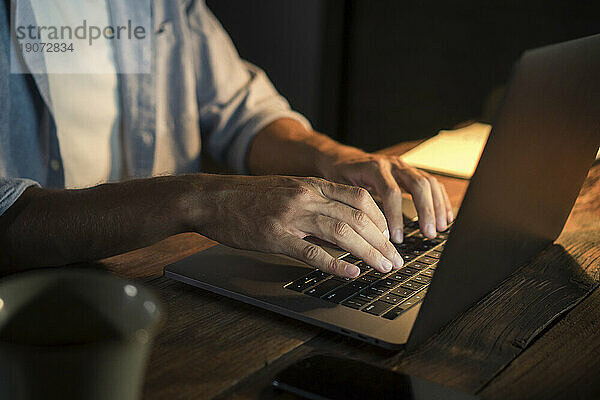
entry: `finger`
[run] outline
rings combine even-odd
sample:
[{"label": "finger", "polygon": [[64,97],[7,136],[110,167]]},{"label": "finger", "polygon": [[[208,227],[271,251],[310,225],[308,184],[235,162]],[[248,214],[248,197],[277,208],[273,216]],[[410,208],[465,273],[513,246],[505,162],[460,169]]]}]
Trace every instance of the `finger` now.
[{"label": "finger", "polygon": [[446,201],[442,192],[442,190],[437,180],[432,176],[428,174],[424,173],[430,184],[433,201],[434,209],[435,213],[436,227],[438,231],[443,231],[447,229],[447,220]]},{"label": "finger", "polygon": [[452,223],[454,219],[454,216],[451,203],[447,192],[445,186],[442,184],[440,184],[445,200],[447,214],[447,218],[448,224]]},{"label": "finger", "polygon": [[[320,205],[316,211],[323,215],[330,217],[336,220],[343,221],[349,224],[351,228],[363,238],[368,243],[377,250],[388,260],[392,261],[393,267],[398,268],[403,265],[403,259],[389,239],[374,223],[364,211],[353,208],[345,204],[331,200],[326,203]],[[305,230],[311,227],[301,226],[300,229]]]},{"label": "finger", "polygon": [[287,234],[280,239],[281,249],[281,253],[304,262],[325,272],[344,277],[355,278],[360,274],[360,269],[356,266],[347,262],[337,259],[333,257],[319,246],[308,242],[291,234]]},{"label": "finger", "polygon": [[415,168],[404,168],[396,172],[396,177],[413,197],[413,201],[418,215],[420,228],[424,235],[429,238],[435,238],[436,234],[435,212],[432,195],[431,186],[428,179]]},{"label": "finger", "polygon": [[335,200],[346,204],[354,208],[364,211],[378,228],[381,232],[385,232],[388,228],[385,217],[375,202],[370,194],[366,189],[359,187],[333,183],[323,180],[319,187],[322,191],[323,195],[332,200]]},{"label": "finger", "polygon": [[402,192],[396,180],[389,169],[382,169],[372,175],[373,182],[372,183],[383,202],[384,213],[386,217],[390,231],[390,236],[394,242],[399,243],[403,242],[403,224],[402,201]]},{"label": "finger", "polygon": [[303,231],[335,244],[354,255],[381,272],[388,272],[392,269],[393,265],[392,261],[388,260],[382,253],[371,245],[363,238],[346,222],[323,215],[316,214],[313,216],[309,227],[303,227]]}]

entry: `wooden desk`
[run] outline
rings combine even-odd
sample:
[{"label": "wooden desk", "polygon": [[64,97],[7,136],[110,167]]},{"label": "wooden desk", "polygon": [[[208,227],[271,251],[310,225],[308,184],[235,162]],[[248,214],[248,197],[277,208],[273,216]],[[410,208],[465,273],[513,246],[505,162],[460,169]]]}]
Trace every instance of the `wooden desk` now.
[{"label": "wooden desk", "polygon": [[[101,261],[103,265],[119,275],[142,281],[157,291],[167,306],[168,317],[165,327],[156,340],[146,378],[144,399],[186,399],[209,398],[238,399],[289,397],[270,388],[270,379],[278,371],[293,362],[312,354],[323,352],[357,358],[400,371],[408,371],[412,374],[487,398],[587,398],[600,396],[600,291],[596,290],[600,264],[600,165],[596,164],[591,170],[565,228],[558,240],[528,265],[522,267],[496,290],[412,353],[388,351],[180,283],[162,277],[162,269],[168,264],[214,245],[213,241],[196,234],[179,235],[150,247]],[[465,181],[441,177],[455,206],[460,203],[467,185]],[[408,143],[385,149],[385,153],[400,154],[416,144]]]}]

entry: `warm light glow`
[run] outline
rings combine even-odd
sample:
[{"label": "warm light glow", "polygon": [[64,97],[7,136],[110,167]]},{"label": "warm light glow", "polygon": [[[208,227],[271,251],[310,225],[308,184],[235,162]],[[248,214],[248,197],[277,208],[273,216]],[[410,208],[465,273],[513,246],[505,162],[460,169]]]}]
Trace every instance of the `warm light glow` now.
[{"label": "warm light glow", "polygon": [[152,314],[153,313],[156,311],[156,306],[153,302],[149,301],[145,301],[143,305],[144,305],[144,307],[148,312]]},{"label": "warm light glow", "polygon": [[4,301],[0,298],[0,310],[2,310],[4,305]]},{"label": "warm light glow", "polygon": [[440,131],[438,135],[432,138],[401,156],[402,160],[415,167],[429,171],[460,178],[469,179],[473,175],[491,129],[490,125],[479,123],[474,123],[459,129],[448,131]]},{"label": "warm light glow", "polygon": [[130,284],[128,284],[124,286],[124,291],[127,295],[131,297],[135,297],[137,295],[138,291],[136,287]]}]

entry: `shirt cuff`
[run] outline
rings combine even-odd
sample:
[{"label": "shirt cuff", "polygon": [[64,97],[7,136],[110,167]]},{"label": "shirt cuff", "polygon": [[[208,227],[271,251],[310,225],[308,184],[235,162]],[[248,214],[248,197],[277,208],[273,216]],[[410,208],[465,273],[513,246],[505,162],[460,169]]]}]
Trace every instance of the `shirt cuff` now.
[{"label": "shirt cuff", "polygon": [[39,183],[29,179],[17,178],[6,178],[0,177],[0,216],[4,214],[17,200],[26,189],[32,186],[40,186]]}]

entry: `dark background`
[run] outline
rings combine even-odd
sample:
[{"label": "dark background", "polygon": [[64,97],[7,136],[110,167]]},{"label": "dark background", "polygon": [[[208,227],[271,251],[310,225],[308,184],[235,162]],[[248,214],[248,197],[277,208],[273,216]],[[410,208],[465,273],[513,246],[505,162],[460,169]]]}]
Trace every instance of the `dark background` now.
[{"label": "dark background", "polygon": [[372,151],[401,141],[431,136],[439,130],[469,119],[490,121],[494,107],[486,106],[495,88],[501,88],[509,75],[512,64],[524,50],[600,32],[600,14],[592,1],[469,1],[335,0],[207,0],[208,4],[232,37],[242,57],[262,67],[294,108],[307,116],[316,129],[344,142]]}]

